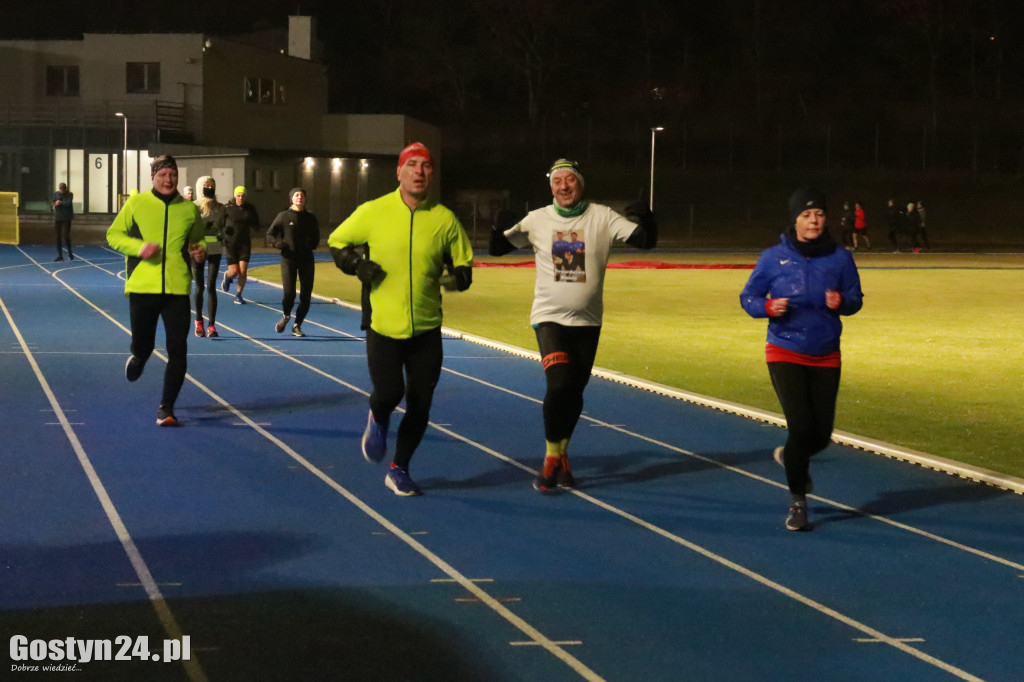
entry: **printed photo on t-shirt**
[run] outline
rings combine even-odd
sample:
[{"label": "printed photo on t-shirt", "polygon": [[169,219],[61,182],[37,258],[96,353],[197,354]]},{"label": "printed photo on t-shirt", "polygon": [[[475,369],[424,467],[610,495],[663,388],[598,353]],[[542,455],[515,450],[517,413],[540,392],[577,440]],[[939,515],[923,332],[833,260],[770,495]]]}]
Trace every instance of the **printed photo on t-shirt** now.
[{"label": "printed photo on t-shirt", "polygon": [[555,273],[555,281],[582,283],[586,281],[585,260],[586,253],[584,232],[580,230],[565,231],[556,229],[553,233],[552,254]]}]

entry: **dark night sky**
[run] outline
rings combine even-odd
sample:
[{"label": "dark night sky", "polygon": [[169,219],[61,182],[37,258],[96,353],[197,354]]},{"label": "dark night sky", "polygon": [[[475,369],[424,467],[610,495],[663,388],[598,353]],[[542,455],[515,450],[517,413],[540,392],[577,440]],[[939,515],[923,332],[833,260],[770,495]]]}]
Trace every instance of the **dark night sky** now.
[{"label": "dark night sky", "polygon": [[[0,39],[73,38],[84,32],[197,32],[226,34],[258,28],[286,27],[289,13],[315,15],[331,68],[332,110],[365,113],[400,112],[457,130],[494,128],[498,124],[548,130],[585,118],[615,129],[636,121],[664,123],[758,119],[768,130],[775,121],[868,123],[904,115],[915,120],[941,110],[948,120],[1009,119],[1011,110],[1024,109],[1022,25],[1017,0],[541,0],[437,0],[428,4],[403,0],[307,0],[301,3],[266,0],[181,0],[165,3],[4,0],[0,14]],[[527,70],[526,51],[534,57]]]}]

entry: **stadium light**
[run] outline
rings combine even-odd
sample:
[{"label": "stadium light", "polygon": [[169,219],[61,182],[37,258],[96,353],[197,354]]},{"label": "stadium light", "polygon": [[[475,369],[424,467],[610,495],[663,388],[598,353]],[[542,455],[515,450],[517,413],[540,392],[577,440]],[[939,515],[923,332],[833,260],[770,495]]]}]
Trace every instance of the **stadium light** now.
[{"label": "stadium light", "polygon": [[124,183],[123,188],[123,193],[126,194],[129,192],[128,185],[127,146],[128,124],[128,117],[122,112],[118,112],[114,115],[123,119],[124,127],[124,133],[123,154],[122,159]]},{"label": "stadium light", "polygon": [[664,127],[658,126],[656,127],[651,127],[651,154],[650,177],[649,208],[653,212],[654,182],[655,139],[656,133],[664,130]]}]

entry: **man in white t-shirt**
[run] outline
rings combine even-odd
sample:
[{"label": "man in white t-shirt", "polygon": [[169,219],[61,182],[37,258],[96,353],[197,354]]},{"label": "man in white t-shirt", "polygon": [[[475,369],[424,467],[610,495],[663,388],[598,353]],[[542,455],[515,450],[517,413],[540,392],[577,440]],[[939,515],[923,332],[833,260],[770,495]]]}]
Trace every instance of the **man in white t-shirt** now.
[{"label": "man in white t-shirt", "polygon": [[642,249],[652,249],[657,243],[657,230],[653,215],[643,200],[632,204],[624,212],[635,220],[630,220],[604,205],[589,203],[583,199],[584,179],[578,164],[559,158],[548,172],[553,199],[552,204],[533,211],[515,225],[496,224],[491,234],[490,255],[500,256],[518,248],[532,247],[535,253],[536,283],[530,322],[535,329],[547,386],[543,407],[546,452],[542,471],[532,484],[543,493],[558,487],[573,488],[576,484],[567,459],[568,444],[583,409],[583,393],[590,376],[597,350],[603,315],[603,288],[606,268],[612,244],[620,241]]}]

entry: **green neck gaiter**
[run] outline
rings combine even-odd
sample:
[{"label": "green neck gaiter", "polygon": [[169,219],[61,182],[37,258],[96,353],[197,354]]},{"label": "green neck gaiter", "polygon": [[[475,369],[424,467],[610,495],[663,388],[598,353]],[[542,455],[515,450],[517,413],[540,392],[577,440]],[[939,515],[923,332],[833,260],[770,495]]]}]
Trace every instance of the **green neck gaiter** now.
[{"label": "green neck gaiter", "polygon": [[584,200],[569,208],[562,208],[557,202],[553,200],[553,206],[557,214],[564,218],[576,217],[583,214],[589,207],[589,202]]}]

